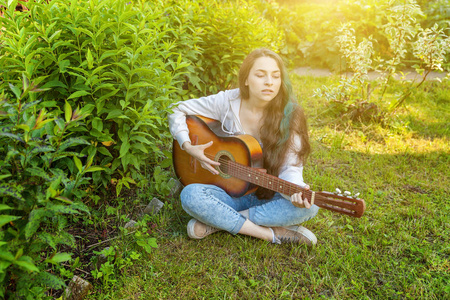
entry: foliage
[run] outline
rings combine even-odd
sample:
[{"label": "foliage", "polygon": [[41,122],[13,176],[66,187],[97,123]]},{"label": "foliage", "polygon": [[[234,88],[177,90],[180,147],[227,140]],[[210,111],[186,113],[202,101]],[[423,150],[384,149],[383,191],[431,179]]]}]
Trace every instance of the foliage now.
[{"label": "foliage", "polygon": [[[415,69],[421,72],[421,73],[425,71],[428,73],[432,70],[436,70],[443,71],[443,65],[446,60],[446,54],[450,46],[450,40],[449,36],[444,33],[444,29],[438,27],[438,24],[436,24],[431,28],[425,28],[427,29],[420,28],[417,40],[413,43],[414,55],[420,59],[421,64]],[[427,75],[425,73],[424,77]]]},{"label": "foliage", "polygon": [[[41,96],[44,101],[52,100],[55,106],[61,107],[66,101],[72,106],[88,107],[91,113],[85,120],[86,125],[76,135],[85,137],[90,143],[81,152],[85,155],[96,153],[94,161],[102,166],[106,172],[93,175],[94,184],[107,185],[118,181],[145,184],[145,179],[137,172],[147,166],[157,165],[163,158],[163,142],[169,139],[164,117],[173,98],[177,97],[182,73],[188,64],[179,53],[173,51],[178,42],[171,39],[178,28],[167,27],[168,19],[163,2],[95,0],[89,1],[38,1],[28,3],[29,11],[25,13],[15,12],[11,9],[6,10],[5,17],[0,19],[0,26],[5,27],[0,55],[1,76],[3,89],[8,82],[14,83],[23,74],[32,80],[46,81],[42,88],[53,88]],[[10,1],[9,7],[14,7],[15,1]]]},{"label": "foliage", "polygon": [[364,39],[356,45],[356,39],[354,35],[354,29],[348,26],[350,24],[346,24],[339,29],[340,34],[337,39],[337,44],[338,44],[342,54],[344,55],[347,60],[348,67],[353,70],[357,79],[359,79],[368,73],[372,62],[373,46],[373,42],[369,39]]},{"label": "foliage", "polygon": [[[122,269],[127,269],[133,266],[136,261],[143,258],[141,253],[137,251],[130,251],[126,253],[120,250],[116,247],[108,247],[100,251],[94,251],[95,254],[105,257],[106,261],[100,265],[98,269],[93,269],[92,274],[94,279],[101,279],[104,286],[113,285],[116,283],[115,275],[120,274]],[[145,246],[154,248],[157,247],[156,243],[154,238],[144,240]],[[150,242],[152,243],[150,247]]]},{"label": "foliage", "polygon": [[[430,29],[421,28],[416,18],[421,12],[419,6],[410,1],[410,3],[389,7],[387,18],[389,22],[383,26],[388,39],[392,55],[390,59],[386,60],[378,58],[376,67],[372,62],[372,56],[374,56],[372,37],[364,39],[357,44],[354,30],[349,23],[343,25],[340,30],[341,35],[337,37],[337,42],[343,55],[346,59],[348,67],[354,72],[349,78],[343,77],[338,85],[331,87],[324,87],[316,91],[316,96],[324,97],[328,100],[340,105],[338,108],[343,115],[353,120],[381,120],[381,113],[377,106],[371,98],[374,89],[378,88],[382,90],[377,101],[382,102],[388,86],[397,71],[398,66],[402,66],[407,54],[406,48],[411,44],[411,40],[415,40],[412,44],[414,57],[421,63],[413,66],[423,79],[418,83],[405,82],[405,87],[403,91],[391,105],[391,113],[400,106],[411,94],[412,90],[422,85],[429,73],[434,70],[443,70],[442,65],[446,59],[446,54],[449,53],[450,38],[444,34],[444,29],[440,29],[437,24]],[[376,69],[384,76],[378,86],[373,87],[367,76],[369,70]]]},{"label": "foliage", "polygon": [[0,214],[0,297],[13,298],[31,297],[37,299],[41,297],[48,287],[58,289],[65,285],[63,281],[51,272],[52,266],[71,259],[71,253],[60,252],[60,245],[74,246],[74,238],[66,229],[71,216],[89,212],[88,208],[80,201],[86,194],[83,188],[91,181],[89,175],[102,169],[93,165],[93,155],[87,156],[75,151],[79,145],[89,144],[86,139],[73,136],[80,128],[86,127],[81,121],[89,115],[86,109],[73,109],[67,101],[63,112],[55,106],[54,101],[34,100],[36,94],[43,91],[37,88],[38,81],[31,82],[24,76],[21,87],[10,84],[12,93],[0,95]]},{"label": "foliage", "polygon": [[414,56],[419,59],[420,64],[414,65],[415,70],[422,76],[422,80],[416,85],[411,85],[406,89],[392,106],[393,110],[401,106],[404,102],[411,94],[413,89],[417,88],[423,84],[430,73],[435,70],[443,71],[442,65],[446,62],[446,54],[450,52],[450,37],[444,34],[444,30],[438,27],[438,23],[431,28],[425,28],[427,29],[420,28],[416,40],[413,44]]},{"label": "foliage", "polygon": [[[415,19],[412,25],[420,24],[422,28],[431,28],[436,23],[442,28],[447,28],[450,11],[446,8],[447,0],[439,1],[419,1],[420,7],[415,1],[373,0],[334,0],[294,1],[280,0],[276,1],[261,1],[269,4],[261,7],[261,11],[268,20],[276,19],[282,21],[280,25],[286,36],[286,46],[283,50],[283,53],[296,61],[296,65],[304,65],[316,67],[325,67],[338,71],[346,70],[345,62],[340,59],[339,50],[334,40],[339,34],[338,30],[342,24],[350,23],[354,29],[357,41],[370,36],[378,42],[372,46],[380,59],[389,60],[395,56],[396,47],[391,47],[394,40],[389,40],[389,35],[395,32],[386,29],[385,24],[394,24],[390,18],[392,14],[402,15],[405,23],[397,22],[397,27],[393,30],[400,31],[411,24],[410,20]],[[405,54],[408,60],[403,60],[403,64],[409,67],[415,64],[411,48],[407,46]],[[394,6],[400,9],[393,12]],[[450,54],[446,54],[448,61]]]},{"label": "foliage", "polygon": [[[64,282],[54,274],[42,272],[49,261],[56,263],[70,259],[70,254],[58,253],[60,243],[72,248],[74,240],[64,229],[72,219],[65,217],[89,210],[78,201],[87,198],[90,203],[98,204],[100,187],[114,186],[117,194],[134,184],[141,188],[151,183],[152,193],[168,194],[167,169],[170,165],[170,154],[167,150],[170,139],[165,118],[170,104],[188,96],[214,92],[229,87],[244,56],[254,48],[268,45],[278,50],[283,36],[277,33],[276,25],[264,20],[254,9],[259,1],[216,1],[207,5],[188,1],[128,1],[124,0],[62,1],[37,1],[27,2],[27,11],[14,11],[18,1],[2,1],[4,16],[0,18],[1,35],[0,50],[0,91],[11,89],[4,104],[8,112],[1,116],[9,119],[8,123],[3,123],[0,143],[6,159],[2,162],[2,205],[3,247],[8,254],[2,255],[2,282],[10,292],[30,290],[31,294],[43,294],[47,287],[56,288],[63,286]],[[156,242],[143,234],[135,237],[138,244],[148,252]],[[12,94],[19,100],[13,103],[9,99]],[[61,268],[60,272],[68,276],[71,272]],[[42,261],[40,256],[57,257]],[[22,208],[21,200],[27,202],[27,206]],[[18,85],[23,85],[23,92],[19,92]],[[10,112],[15,107],[16,117]],[[8,202],[18,197],[17,203]],[[26,275],[26,271],[36,271]]]},{"label": "foliage", "polygon": [[337,25],[329,21],[332,14],[335,9],[334,4],[330,5],[321,3],[310,3],[311,1],[299,3],[282,3],[286,1],[280,1],[260,0],[261,4],[256,7],[262,16],[268,20],[277,24],[279,29],[279,33],[284,35],[284,42],[279,52],[289,59],[289,62],[296,66],[303,64],[310,66],[334,66],[339,64],[339,58],[335,44],[332,40],[334,36],[334,30]]},{"label": "foliage", "polygon": [[255,48],[264,46],[279,50],[283,36],[277,32],[277,25],[261,18],[255,9],[260,1],[216,1],[206,4],[184,0],[176,2],[156,1],[96,0],[88,1],[71,1],[38,1],[29,3],[27,13],[13,12],[16,1],[8,2],[5,18],[0,18],[0,26],[5,28],[0,49],[1,80],[0,89],[4,89],[8,82],[17,82],[23,73],[27,78],[45,81],[44,88],[53,88],[42,96],[44,101],[51,98],[60,108],[67,101],[73,106],[90,107],[91,113],[86,119],[86,129],[77,134],[88,137],[91,144],[82,150],[83,155],[95,152],[94,162],[104,167],[104,171],[93,176],[94,183],[105,187],[112,183],[119,194],[123,186],[132,184],[145,185],[149,183],[142,172],[145,168],[151,170],[166,158],[165,141],[170,140],[165,119],[170,104],[179,99],[212,93],[231,87],[239,66],[246,54]]},{"label": "foliage", "polygon": [[[373,96],[394,98],[390,79],[381,84],[381,94],[364,78],[374,62],[392,74],[405,64],[412,65],[426,77],[430,70],[445,68],[449,40],[446,14],[441,12],[425,20],[428,26],[416,27],[420,21],[425,24],[418,8],[411,1],[409,9],[393,6],[387,1],[338,1],[332,6],[326,1],[304,2],[292,9],[264,0],[163,1],[94,0],[90,1],[73,0],[29,1],[25,12],[14,12],[17,1],[0,0],[5,17],[0,17],[0,191],[0,296],[41,298],[49,288],[60,289],[65,283],[56,273],[69,277],[80,264],[80,257],[75,258],[69,271],[60,265],[72,258],[69,248],[74,246],[74,237],[67,231],[70,223],[89,210],[82,202],[99,204],[101,188],[113,187],[117,194],[135,185],[152,194],[166,195],[171,187],[166,183],[170,164],[170,138],[165,117],[172,103],[182,99],[213,93],[233,86],[237,69],[245,55],[255,48],[266,46],[298,62],[338,67],[345,65],[339,56],[339,43],[355,75],[331,86],[328,98],[342,101],[344,109],[354,108],[373,109],[369,102]],[[223,295],[247,296],[245,288],[266,288],[262,283],[275,278],[268,297],[306,296],[325,286],[316,296],[340,296],[322,274],[308,273],[313,282],[308,291],[282,290],[277,286],[287,286],[298,279],[285,274],[282,268],[261,277],[250,277],[238,262],[227,263],[235,273],[220,267],[226,264],[215,258],[213,269],[224,271],[224,278],[210,277],[222,284],[230,276],[232,284],[223,288]],[[167,202],[170,209],[160,220],[164,238],[168,235],[176,238],[166,243],[174,248],[169,254],[152,251],[157,241],[145,231],[135,231],[133,243],[146,253],[145,261],[162,256],[161,262],[149,265],[151,278],[160,276],[178,251],[184,254],[183,275],[198,267],[197,250],[191,253],[184,248],[183,229],[170,230],[183,219],[180,207]],[[137,251],[111,248],[102,252],[108,261],[91,274],[107,285],[117,285],[118,273],[138,267],[135,262],[145,258]],[[411,256],[399,259],[402,266],[432,253],[429,276],[437,274],[435,297],[444,294],[440,281],[447,280],[437,265],[446,261],[429,248],[423,250],[415,243],[408,250]],[[368,283],[350,285],[340,284],[344,296],[393,296],[394,291],[420,295],[405,288],[408,284],[397,281],[394,287],[373,293],[365,292],[380,285]],[[319,138],[336,153],[348,146],[348,136],[340,132],[334,136],[327,133]],[[370,219],[362,226],[342,220],[338,227],[353,233],[371,227]],[[244,260],[256,253],[256,259],[266,259],[266,246],[257,244],[258,250],[240,251]],[[385,239],[354,239],[363,246],[350,250],[364,252]],[[101,211],[93,211],[97,220],[85,219],[86,224],[96,227],[105,220]],[[272,268],[273,263],[263,265],[247,259],[259,274]],[[337,44],[334,38],[341,22],[347,23]],[[355,135],[364,142],[375,133],[362,131]],[[246,248],[251,240],[237,243],[233,240],[230,245]],[[403,96],[417,92],[411,87],[404,86]],[[429,4],[426,15],[436,12],[437,6]],[[380,191],[367,190],[373,201]],[[117,214],[118,209],[107,207],[106,214]],[[397,131],[406,132],[405,122],[396,127]],[[199,253],[205,253],[216,246],[209,244]],[[297,269],[309,269],[309,264],[303,264]],[[337,170],[348,181],[345,170]],[[328,215],[325,225],[335,221]],[[343,265],[333,259],[336,269]],[[320,177],[320,184],[326,186],[327,181]],[[441,26],[432,27],[434,18]],[[377,270],[392,271],[377,265]],[[353,156],[342,160],[359,160]],[[404,102],[397,95],[397,104]],[[388,173],[389,179],[399,177]],[[310,282],[303,277],[305,287]],[[189,289],[186,295],[196,295]],[[126,217],[117,215],[119,222]],[[386,142],[390,138],[378,137]],[[124,205],[118,197],[119,207]],[[411,63],[414,54],[417,60]]]},{"label": "foliage", "polygon": [[371,85],[367,80],[368,72],[372,66],[373,44],[372,39],[365,39],[357,44],[353,29],[347,24],[340,29],[341,35],[336,39],[343,55],[347,59],[349,68],[355,72],[349,78],[342,76],[340,79],[339,84],[331,87],[325,86],[320,89],[316,90],[316,96],[323,97],[341,106],[344,116],[353,120],[361,120],[362,118],[373,117],[374,113],[374,107],[369,104],[371,93]]},{"label": "foliage", "polygon": [[194,37],[198,38],[197,48],[199,53],[195,60],[191,60],[191,64],[188,68],[186,89],[189,90],[188,98],[215,93],[236,86],[236,80],[239,67],[246,55],[256,48],[266,47],[278,52],[283,46],[284,35],[278,31],[278,23],[263,19],[257,9],[262,3],[258,0],[236,0],[230,1],[214,0],[207,3],[195,1],[181,1],[177,4],[184,7],[183,23],[187,19],[194,23],[196,28]]},{"label": "foliage", "polygon": [[[447,26],[450,19],[450,10],[448,4],[448,0],[426,1],[422,0],[418,2],[427,17],[422,23],[422,27],[427,28],[434,26],[434,24],[438,24],[442,28]],[[448,35],[450,34],[450,30],[445,33]]]},{"label": "foliage", "polygon": [[[335,39],[338,34],[338,30],[343,23],[351,22],[354,25],[357,37],[373,35],[378,38],[378,31],[376,28],[381,24],[382,12],[380,6],[387,1],[369,1],[277,1],[282,4],[279,4],[274,1],[262,1],[269,2],[268,6],[261,9],[264,16],[270,20],[280,20],[280,27],[284,31],[286,38],[286,46],[283,50],[283,54],[286,55],[295,62],[295,65],[305,65],[315,67],[326,67],[335,70],[341,70],[345,67],[342,62],[339,53],[339,49],[336,44]],[[384,46],[384,40],[380,39],[381,45],[373,45],[381,50]]]}]

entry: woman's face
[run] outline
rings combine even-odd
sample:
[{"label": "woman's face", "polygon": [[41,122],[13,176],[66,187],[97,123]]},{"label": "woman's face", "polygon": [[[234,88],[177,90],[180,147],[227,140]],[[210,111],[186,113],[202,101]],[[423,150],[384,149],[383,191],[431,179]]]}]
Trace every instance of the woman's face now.
[{"label": "woman's face", "polygon": [[249,88],[249,97],[251,101],[264,102],[270,102],[278,93],[280,89],[281,85],[281,71],[276,62],[273,58],[267,57],[258,57],[255,61],[250,71],[245,83]]}]

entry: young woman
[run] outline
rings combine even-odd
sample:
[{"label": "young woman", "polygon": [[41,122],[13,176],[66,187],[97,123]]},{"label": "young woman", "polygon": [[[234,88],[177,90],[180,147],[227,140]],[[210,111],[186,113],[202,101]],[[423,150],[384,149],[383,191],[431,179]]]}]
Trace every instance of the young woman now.
[{"label": "young woman", "polygon": [[[183,101],[177,104],[169,118],[170,131],[183,150],[199,161],[202,167],[210,171],[213,177],[219,173],[215,168],[219,163],[205,156],[205,150],[212,145],[212,141],[202,145],[192,145],[189,138],[189,132],[186,123],[186,115],[199,115],[221,121],[224,132],[232,134],[250,134],[260,142],[263,150],[263,166],[268,173],[306,188],[310,187],[303,182],[302,172],[304,163],[310,151],[310,147],[306,119],[303,111],[297,103],[291,89],[286,69],[281,58],[271,50],[262,48],[253,51],[245,59],[239,71],[239,88],[222,92],[211,96]],[[253,193],[237,198],[232,198],[222,189],[213,185],[199,184],[190,184],[185,187],[180,196],[183,209],[194,218],[187,225],[188,236],[195,239],[201,239],[219,230],[224,230],[234,234],[244,234],[279,244],[283,242],[305,243],[309,245],[315,244],[317,240],[314,234],[306,228],[297,225],[314,217],[318,211],[318,206],[312,205],[298,193],[291,197],[260,188]]]}]

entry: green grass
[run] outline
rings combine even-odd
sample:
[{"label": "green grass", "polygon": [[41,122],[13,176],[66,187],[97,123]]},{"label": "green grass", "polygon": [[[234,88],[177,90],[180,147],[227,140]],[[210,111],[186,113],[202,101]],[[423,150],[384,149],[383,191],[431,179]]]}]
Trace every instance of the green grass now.
[{"label": "green grass", "polygon": [[276,245],[245,236],[234,236],[221,232],[200,241],[189,240],[184,227],[190,218],[182,209],[178,199],[167,199],[162,212],[154,220],[158,226],[154,234],[160,247],[149,254],[144,254],[140,261],[122,271],[111,285],[98,285],[90,298],[97,299],[351,299],[443,299],[450,296],[450,205],[449,201],[450,133],[450,89],[434,83],[427,83],[390,122],[390,126],[339,123],[327,118],[325,100],[311,97],[314,89],[332,82],[333,78],[295,77],[293,81],[297,94],[309,117],[313,152],[305,169],[304,177],[314,190],[333,191],[337,188],[361,193],[368,207],[362,218],[357,219],[321,210],[315,218],[303,224],[317,235],[318,244],[310,250],[304,246]]}]

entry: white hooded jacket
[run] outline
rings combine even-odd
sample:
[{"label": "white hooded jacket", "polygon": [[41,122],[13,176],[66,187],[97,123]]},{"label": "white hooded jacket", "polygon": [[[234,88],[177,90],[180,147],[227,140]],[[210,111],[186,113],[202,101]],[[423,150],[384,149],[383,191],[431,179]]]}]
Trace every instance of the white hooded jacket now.
[{"label": "white hooded jacket", "polygon": [[[186,122],[186,115],[199,115],[220,121],[222,124],[222,130],[227,133],[237,135],[245,133],[240,122],[239,114],[241,101],[239,89],[221,91],[217,94],[190,100],[182,101],[176,104],[173,109],[173,113],[169,117],[169,128],[172,135],[178,142],[181,146],[185,141],[190,141],[188,128]],[[287,151],[287,156],[280,170],[279,178],[296,184],[302,187],[307,186],[303,181],[302,173],[303,169],[302,164],[298,160],[293,150]],[[294,136],[294,146],[297,150],[301,148],[301,141],[299,136]]]}]

